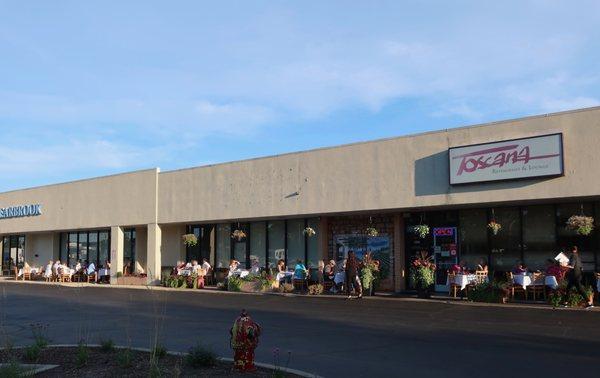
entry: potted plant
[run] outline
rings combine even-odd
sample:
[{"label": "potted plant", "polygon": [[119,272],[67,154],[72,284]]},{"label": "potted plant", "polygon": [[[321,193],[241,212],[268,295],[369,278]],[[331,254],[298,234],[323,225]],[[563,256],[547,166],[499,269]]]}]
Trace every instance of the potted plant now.
[{"label": "potted plant", "polygon": [[193,247],[197,245],[198,241],[197,236],[194,234],[184,234],[182,237],[183,243],[188,247]]},{"label": "potted plant", "polygon": [[430,231],[430,229],[428,225],[424,224],[419,224],[421,225],[414,226],[413,230],[419,237],[423,239],[426,238]]},{"label": "potted plant", "polygon": [[312,228],[310,227],[306,227],[303,231],[304,235],[309,236],[307,237],[311,237],[315,235],[316,235],[316,231]]},{"label": "potted plant", "polygon": [[589,216],[581,215],[573,215],[567,220],[566,225],[566,229],[574,231],[578,234],[584,236],[588,236],[592,232],[594,228],[594,218]]},{"label": "potted plant", "polygon": [[246,234],[243,230],[239,229],[235,229],[237,230],[234,230],[231,236],[232,239],[236,239],[238,242],[246,238]]},{"label": "potted plant", "polygon": [[435,274],[436,266],[433,262],[432,257],[428,255],[427,251],[422,251],[417,254],[410,267],[409,278],[411,284],[417,291],[419,298],[429,298],[431,289],[435,281]]},{"label": "potted plant", "polygon": [[361,274],[361,283],[363,287],[363,294],[368,295],[373,295],[375,281],[377,277],[379,270],[379,261],[372,258],[372,253],[368,252],[363,258]]},{"label": "potted plant", "polygon": [[494,234],[492,235],[497,235],[502,228],[502,225],[494,220],[492,220],[487,226],[491,231]]},{"label": "potted plant", "polygon": [[365,231],[366,235],[370,237],[377,237],[379,234],[376,228],[372,227],[367,227]]}]

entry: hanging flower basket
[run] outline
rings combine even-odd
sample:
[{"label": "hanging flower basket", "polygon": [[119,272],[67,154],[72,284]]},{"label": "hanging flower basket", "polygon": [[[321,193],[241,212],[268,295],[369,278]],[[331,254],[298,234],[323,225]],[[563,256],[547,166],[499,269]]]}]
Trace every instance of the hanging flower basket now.
[{"label": "hanging flower basket", "polygon": [[365,231],[366,234],[370,237],[376,237],[380,234],[379,233],[376,228],[372,227],[367,227]]},{"label": "hanging flower basket", "polygon": [[497,235],[502,228],[502,225],[499,223],[495,221],[492,221],[486,226],[492,231],[493,235]]},{"label": "hanging flower basket", "polygon": [[310,227],[306,227],[303,231],[304,235],[309,236],[307,237],[311,237],[315,235],[316,235],[316,231],[312,228]]},{"label": "hanging flower basket", "polygon": [[242,239],[246,238],[246,234],[243,230],[237,229],[232,233],[231,237],[232,239],[236,239],[237,241],[241,241]]},{"label": "hanging flower basket", "polygon": [[566,228],[569,230],[576,231],[580,235],[587,236],[593,231],[594,227],[594,218],[582,215],[573,215],[567,220],[566,224]]},{"label": "hanging flower basket", "polygon": [[185,234],[182,236],[183,242],[187,247],[193,247],[197,245],[198,241],[197,236],[194,234]]},{"label": "hanging flower basket", "polygon": [[423,239],[426,238],[430,231],[430,229],[428,225],[421,224],[414,227],[414,231],[419,237]]}]

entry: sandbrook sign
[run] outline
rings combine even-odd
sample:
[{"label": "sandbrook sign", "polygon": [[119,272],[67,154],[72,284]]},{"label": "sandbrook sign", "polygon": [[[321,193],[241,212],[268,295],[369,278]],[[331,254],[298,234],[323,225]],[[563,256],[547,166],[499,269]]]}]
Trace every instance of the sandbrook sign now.
[{"label": "sandbrook sign", "polygon": [[42,214],[42,208],[40,204],[33,204],[31,205],[15,206],[3,208],[0,208],[0,219],[13,218],[23,217],[38,216]]},{"label": "sandbrook sign", "polygon": [[560,176],[564,174],[564,168],[562,133],[546,135],[490,143],[449,148],[450,185],[495,181],[554,176]]}]

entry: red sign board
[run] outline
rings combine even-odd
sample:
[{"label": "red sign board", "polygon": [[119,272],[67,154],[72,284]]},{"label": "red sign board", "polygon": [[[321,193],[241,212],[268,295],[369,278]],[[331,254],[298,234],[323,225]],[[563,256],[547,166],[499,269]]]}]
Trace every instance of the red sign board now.
[{"label": "red sign board", "polygon": [[435,236],[453,236],[454,234],[454,228],[450,227],[447,227],[443,228],[434,228],[433,232]]}]

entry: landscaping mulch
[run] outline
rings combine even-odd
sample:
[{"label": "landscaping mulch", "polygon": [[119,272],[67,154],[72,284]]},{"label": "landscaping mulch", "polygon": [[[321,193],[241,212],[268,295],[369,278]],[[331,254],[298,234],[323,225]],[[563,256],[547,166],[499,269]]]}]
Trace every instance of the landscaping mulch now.
[{"label": "landscaping mulch", "polygon": [[[150,376],[150,353],[131,350],[130,366],[123,366],[118,356],[123,353],[123,349],[115,349],[111,351],[104,351],[97,347],[87,347],[88,353],[87,363],[81,367],[77,366],[77,359],[78,351],[76,347],[47,347],[42,350],[37,361],[28,361],[25,357],[25,351],[21,349],[15,349],[9,352],[2,350],[0,354],[0,362],[4,363],[16,360],[22,363],[30,363],[60,365],[56,368],[36,375],[34,377],[92,377],[96,378],[135,377],[142,377],[146,378]],[[258,368],[254,373],[242,373],[232,370],[232,363],[217,361],[215,366],[210,367],[196,368],[187,365],[184,356],[178,356],[166,355],[158,360],[158,369],[160,373],[151,376],[170,377],[273,377],[273,370]],[[286,373],[285,377],[298,377],[295,375]]]}]

